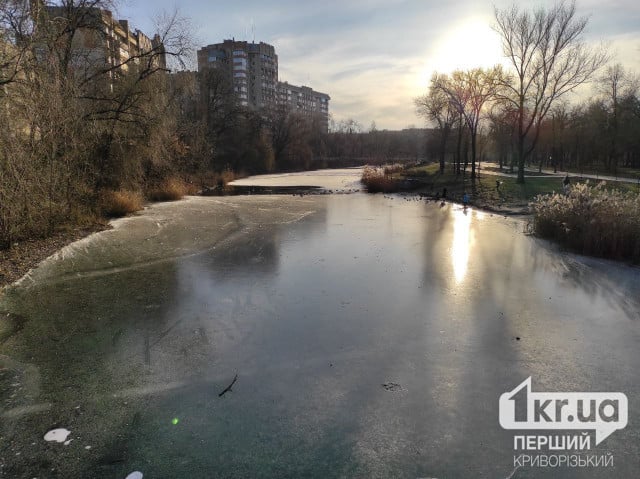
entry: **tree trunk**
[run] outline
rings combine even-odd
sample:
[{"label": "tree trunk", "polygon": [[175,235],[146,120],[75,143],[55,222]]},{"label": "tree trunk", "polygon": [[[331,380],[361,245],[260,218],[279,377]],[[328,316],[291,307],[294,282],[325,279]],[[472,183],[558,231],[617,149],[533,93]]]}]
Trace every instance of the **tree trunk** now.
[{"label": "tree trunk", "polygon": [[449,129],[445,127],[442,131],[442,135],[440,155],[440,174],[444,174],[445,168],[445,163],[446,147],[449,133]]},{"label": "tree trunk", "polygon": [[461,172],[461,157],[462,135],[462,131],[463,129],[461,124],[458,128],[458,134],[456,151],[455,172],[458,176]]},{"label": "tree trunk", "polygon": [[525,184],[525,174],[524,176],[525,168],[524,142],[524,137],[520,136],[518,140],[518,170],[516,183],[521,184]]},{"label": "tree trunk", "polygon": [[525,177],[524,173],[525,167],[525,150],[524,146],[525,141],[524,124],[524,103],[525,99],[521,89],[519,101],[518,124],[518,172],[516,184],[525,184]]},{"label": "tree trunk", "polygon": [[475,181],[476,177],[476,139],[477,133],[473,132],[471,134],[471,164],[472,168],[471,177],[472,181]]}]

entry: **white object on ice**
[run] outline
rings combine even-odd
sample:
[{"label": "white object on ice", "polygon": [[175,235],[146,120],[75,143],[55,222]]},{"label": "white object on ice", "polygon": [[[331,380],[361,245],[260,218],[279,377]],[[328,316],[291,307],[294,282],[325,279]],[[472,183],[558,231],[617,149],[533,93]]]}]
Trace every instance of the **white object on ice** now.
[{"label": "white object on ice", "polygon": [[138,471],[135,471],[131,473],[124,479],[141,479],[143,478],[143,474],[142,473]]},{"label": "white object on ice", "polygon": [[60,443],[64,443],[69,435],[70,431],[64,428],[57,428],[59,429],[54,429],[47,432],[44,436],[44,440],[49,442],[54,441]]}]

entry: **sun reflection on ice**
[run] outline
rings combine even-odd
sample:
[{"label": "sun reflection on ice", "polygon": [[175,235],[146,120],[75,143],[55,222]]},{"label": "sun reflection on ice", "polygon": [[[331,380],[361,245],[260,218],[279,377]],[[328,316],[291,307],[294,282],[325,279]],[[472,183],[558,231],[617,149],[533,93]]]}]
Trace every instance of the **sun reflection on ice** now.
[{"label": "sun reflection on ice", "polygon": [[470,210],[454,209],[452,213],[454,219],[453,230],[453,238],[451,250],[451,254],[454,276],[457,283],[461,283],[464,279],[467,271],[469,257],[472,243],[471,230],[471,216],[472,214]]}]

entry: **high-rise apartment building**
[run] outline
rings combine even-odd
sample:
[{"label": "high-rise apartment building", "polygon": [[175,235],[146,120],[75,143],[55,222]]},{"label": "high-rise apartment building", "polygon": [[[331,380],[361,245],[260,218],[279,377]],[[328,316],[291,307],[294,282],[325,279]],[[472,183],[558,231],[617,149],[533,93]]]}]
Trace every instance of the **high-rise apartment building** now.
[{"label": "high-rise apartment building", "polygon": [[298,86],[292,85],[286,82],[278,82],[277,90],[278,96],[278,105],[289,109],[293,111],[297,111],[309,117],[316,116],[321,120],[325,130],[328,130],[329,112],[329,105],[330,95],[315,91],[311,88],[306,86]]},{"label": "high-rise apartment building", "polygon": [[277,103],[278,59],[273,46],[262,42],[258,43],[252,42],[229,40],[224,40],[223,43],[213,44],[202,48],[197,52],[198,70],[201,72],[208,68],[219,68],[227,73],[232,82],[234,90],[241,105],[256,108],[274,108]]},{"label": "high-rise apartment building", "polygon": [[201,48],[197,53],[198,71],[202,72],[208,69],[217,68],[224,72],[232,83],[234,92],[240,104],[247,107],[273,110],[279,108],[295,111],[310,117],[319,118],[325,130],[328,130],[329,95],[316,91],[306,86],[297,86],[278,81],[278,57],[273,46],[262,42],[258,43],[231,39]]}]

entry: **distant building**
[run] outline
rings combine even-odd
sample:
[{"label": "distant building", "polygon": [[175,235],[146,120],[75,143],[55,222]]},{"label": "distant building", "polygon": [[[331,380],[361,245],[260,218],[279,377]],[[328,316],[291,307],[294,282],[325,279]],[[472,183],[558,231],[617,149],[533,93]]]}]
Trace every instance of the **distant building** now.
[{"label": "distant building", "polygon": [[257,43],[232,39],[200,48],[197,53],[198,69],[201,73],[208,69],[216,68],[224,72],[233,86],[233,90],[240,104],[249,108],[268,109],[284,108],[302,113],[309,117],[318,117],[325,130],[328,130],[329,95],[315,91],[308,86],[297,86],[278,81],[278,57],[273,46],[263,42]]},{"label": "distant building", "polygon": [[211,44],[197,51],[198,71],[201,72],[208,68],[219,68],[226,72],[233,85],[233,89],[241,105],[256,108],[272,108],[276,106],[277,100],[276,92],[278,79],[278,59],[273,46],[262,42],[258,43],[252,42],[229,40],[224,40],[223,43]]},{"label": "distant building", "polygon": [[325,130],[328,130],[329,112],[329,105],[330,95],[315,91],[311,88],[306,86],[298,86],[292,85],[286,82],[278,82],[277,90],[278,96],[278,105],[289,109],[293,111],[298,111],[309,117],[317,116],[321,121]]}]

